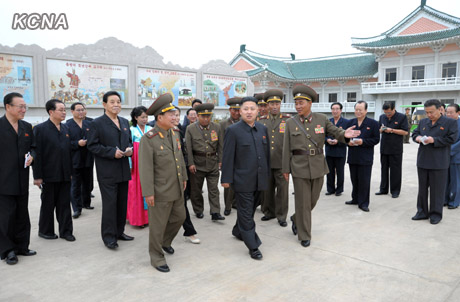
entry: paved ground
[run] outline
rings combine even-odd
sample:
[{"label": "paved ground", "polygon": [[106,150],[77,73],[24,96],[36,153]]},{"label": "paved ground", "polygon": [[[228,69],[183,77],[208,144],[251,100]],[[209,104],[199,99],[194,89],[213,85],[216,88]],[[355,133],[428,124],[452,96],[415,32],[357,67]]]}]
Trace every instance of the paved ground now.
[{"label": "paved ground", "polygon": [[[370,213],[364,213],[355,206],[344,205],[344,201],[349,200],[351,185],[347,179],[345,194],[339,197],[322,195],[313,213],[313,237],[311,246],[303,249],[289,227],[283,229],[274,221],[260,222],[261,211],[256,212],[257,231],[263,242],[261,249],[265,258],[261,261],[251,260],[243,243],[231,237],[231,230],[236,218],[235,211],[222,223],[212,223],[208,214],[203,220],[192,218],[202,243],[198,245],[183,242],[182,231],[173,243],[176,253],[166,257],[172,272],[166,274],[160,273],[150,266],[148,251],[148,230],[127,226],[126,233],[137,238],[132,242],[121,242],[118,251],[110,251],[101,243],[100,232],[101,200],[96,186],[93,211],[85,211],[79,219],[74,220],[76,242],[68,242],[61,239],[48,241],[38,237],[39,189],[31,188],[30,211],[32,223],[31,248],[37,250],[38,255],[33,257],[20,257],[18,264],[12,267],[0,262],[0,301],[157,301],[161,300],[178,301],[460,301],[460,237],[458,232],[460,223],[460,210],[445,210],[442,222],[434,226],[427,221],[411,221],[416,209],[417,181],[415,162],[417,146],[413,143],[405,146],[403,174],[404,184],[400,198],[373,195],[378,189],[380,178],[380,165],[377,152],[372,178]],[[293,195],[290,195],[290,215],[293,211]]]}]

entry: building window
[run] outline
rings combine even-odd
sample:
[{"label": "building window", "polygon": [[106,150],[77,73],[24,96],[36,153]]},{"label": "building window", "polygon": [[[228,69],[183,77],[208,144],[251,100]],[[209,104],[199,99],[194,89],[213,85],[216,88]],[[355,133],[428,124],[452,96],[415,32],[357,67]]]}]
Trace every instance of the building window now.
[{"label": "building window", "polygon": [[396,81],[397,72],[396,68],[390,68],[385,70],[385,81],[388,82]]},{"label": "building window", "polygon": [[337,93],[331,93],[328,95],[329,99],[329,103],[337,102]]},{"label": "building window", "polygon": [[425,67],[426,66],[413,66],[412,69],[412,80],[422,80],[424,79]]},{"label": "building window", "polygon": [[347,95],[347,102],[356,102],[357,94],[356,92],[348,92]]},{"label": "building window", "polygon": [[445,78],[456,77],[457,69],[457,63],[447,63],[442,65],[442,77]]},{"label": "building window", "polygon": [[441,101],[440,99],[441,103],[446,105],[446,106],[451,104],[455,104],[455,99],[441,99]]}]

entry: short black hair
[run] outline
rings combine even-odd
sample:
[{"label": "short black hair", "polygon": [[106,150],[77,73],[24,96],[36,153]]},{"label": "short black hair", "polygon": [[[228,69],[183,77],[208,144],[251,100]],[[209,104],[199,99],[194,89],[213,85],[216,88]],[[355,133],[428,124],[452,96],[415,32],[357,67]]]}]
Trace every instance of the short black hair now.
[{"label": "short black hair", "polygon": [[111,96],[115,95],[119,97],[120,101],[122,101],[122,99],[120,95],[117,91],[110,91],[106,92],[103,96],[103,102],[106,103],[107,103],[109,95],[110,96]]},{"label": "short black hair", "polygon": [[258,102],[258,99],[254,97],[248,96],[247,97],[243,97],[241,100],[240,106],[244,106],[242,105],[246,102],[254,102],[257,106]]},{"label": "short black hair", "polygon": [[45,105],[45,108],[48,114],[49,114],[50,109],[51,110],[56,110],[56,104],[59,103],[66,105],[60,100],[56,99],[52,99],[48,101],[47,101]]},{"label": "short black hair", "polygon": [[190,111],[197,111],[193,108],[189,108],[186,112],[187,117],[188,116]]},{"label": "short black hair", "polygon": [[12,92],[4,96],[4,101],[3,99],[4,106],[11,104],[14,98],[16,97],[23,98],[23,95],[19,93],[15,92]]},{"label": "short black hair", "polygon": [[178,113],[181,113],[181,109],[177,106],[174,106],[174,108],[178,111],[180,112]]},{"label": "short black hair", "polygon": [[199,99],[194,99],[192,102],[191,106],[192,104],[192,108],[194,104],[198,102],[198,103],[203,104],[203,102]]},{"label": "short black hair", "polygon": [[365,106],[365,110],[369,109],[368,108],[368,105],[366,101],[362,100],[358,101],[357,101],[354,106],[355,109],[356,107],[356,105],[360,104],[364,104]]},{"label": "short black hair", "polygon": [[455,104],[450,104],[446,107],[454,107],[456,112],[459,112],[460,110],[460,106],[459,105],[454,103]]},{"label": "short black hair", "polygon": [[142,113],[146,113],[147,112],[147,108],[144,106],[140,106],[133,108],[133,109],[130,114],[131,118],[131,121],[133,126],[137,126],[137,122],[136,117],[138,117],[142,115]]},{"label": "short black hair", "polygon": [[74,111],[77,105],[80,105],[84,107],[85,108],[86,108],[84,104],[80,102],[76,102],[72,104],[70,109],[73,111]]},{"label": "short black hair", "polygon": [[342,104],[338,102],[335,102],[331,104],[330,108],[331,110],[334,105],[338,105],[340,108],[341,111],[343,109],[343,105]]},{"label": "short black hair", "polygon": [[395,109],[395,104],[392,102],[385,102],[382,107],[383,110],[391,110]]},{"label": "short black hair", "polygon": [[437,110],[438,109],[440,108],[442,104],[441,103],[438,99],[431,99],[427,100],[424,104],[425,109],[427,107],[435,106]]}]

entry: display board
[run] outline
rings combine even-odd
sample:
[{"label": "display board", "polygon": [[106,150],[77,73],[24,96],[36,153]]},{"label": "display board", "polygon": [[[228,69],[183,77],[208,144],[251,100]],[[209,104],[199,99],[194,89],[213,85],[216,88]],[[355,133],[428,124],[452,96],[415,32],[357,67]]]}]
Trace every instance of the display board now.
[{"label": "display board", "polygon": [[6,94],[13,92],[17,92],[22,94],[26,104],[34,104],[34,89],[33,66],[33,57],[4,54],[0,54],[0,97],[2,101]]},{"label": "display board", "polygon": [[234,97],[243,97],[247,95],[247,78],[218,75],[207,74],[203,74],[203,101],[208,103],[212,103],[217,106],[225,106],[228,99]]}]

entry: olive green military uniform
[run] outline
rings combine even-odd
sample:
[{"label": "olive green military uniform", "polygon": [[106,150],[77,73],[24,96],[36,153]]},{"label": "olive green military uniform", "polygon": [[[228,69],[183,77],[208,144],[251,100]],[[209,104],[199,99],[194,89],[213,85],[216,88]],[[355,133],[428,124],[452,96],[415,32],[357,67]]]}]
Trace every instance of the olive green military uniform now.
[{"label": "olive green military uniform", "polygon": [[220,213],[220,207],[218,183],[219,179],[219,165],[222,161],[222,144],[221,131],[218,124],[211,122],[206,128],[201,126],[198,121],[187,127],[185,138],[188,154],[188,166],[195,165],[196,169],[196,174],[190,173],[190,183],[191,187],[190,198],[192,203],[193,209],[196,214],[203,213],[204,207],[204,202],[202,193],[202,189],[205,178],[206,179],[208,191],[208,197],[210,205],[210,213],[215,214]]},{"label": "olive green military uniform", "polygon": [[[323,184],[324,177],[329,171],[323,152],[323,148],[326,136],[333,136],[341,142],[346,142],[344,137],[345,131],[337,127],[329,121],[326,115],[318,113],[310,113],[308,117],[304,118],[298,115],[287,120],[284,136],[284,140],[282,160],[282,173],[291,173],[293,180],[295,195],[295,214],[290,218],[297,227],[298,239],[302,241],[311,240],[311,212],[318,201]],[[303,126],[309,138],[305,134],[301,129]],[[312,90],[311,94],[316,94],[313,89],[307,87]],[[296,89],[294,89],[294,96],[296,96]]]},{"label": "olive green military uniform", "polygon": [[186,216],[183,198],[183,194],[184,182],[187,181],[187,176],[185,162],[182,154],[179,135],[175,133],[172,129],[164,130],[157,125],[145,134],[140,141],[139,154],[139,172],[143,196],[154,196],[154,206],[149,206],[148,210],[149,216],[149,252],[152,266],[157,267],[167,264],[161,247],[171,247],[171,243],[181,227],[184,221]]},{"label": "olive green military uniform", "polygon": [[[229,188],[224,188],[224,195],[225,211],[230,211],[232,207],[236,209],[236,201],[233,190],[230,186]],[[221,137],[223,141],[222,144],[223,147],[223,143],[225,140],[225,130],[231,125],[238,122],[240,120],[234,120],[230,117],[226,119],[219,123],[220,128],[221,132]],[[227,104],[231,107],[229,108],[238,109],[240,108],[240,104],[241,98],[239,98],[235,97],[228,100],[227,99]]]},{"label": "olive green military uniform", "polygon": [[[289,191],[289,182],[285,180],[281,170],[282,166],[282,159],[283,143],[286,126],[286,123],[290,116],[285,114],[272,115],[270,112],[269,115],[260,118],[260,122],[266,126],[268,132],[270,144],[270,163],[271,173],[269,177],[268,188],[264,193],[264,201],[262,211],[267,218],[276,217],[279,222],[285,222],[288,211]],[[283,95],[283,91],[271,89],[265,93],[265,101],[268,103],[275,101],[280,102]]]},{"label": "olive green military uniform", "polygon": [[412,122],[412,118],[411,114],[406,114],[406,116],[408,123],[408,134],[404,136],[404,143],[410,143],[411,131]]}]

